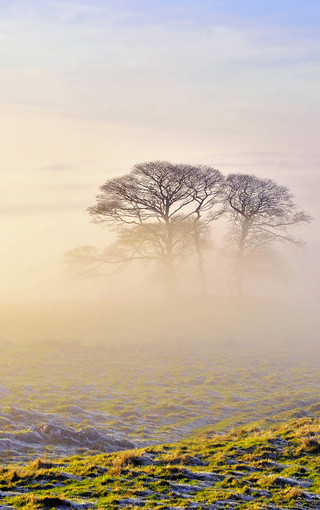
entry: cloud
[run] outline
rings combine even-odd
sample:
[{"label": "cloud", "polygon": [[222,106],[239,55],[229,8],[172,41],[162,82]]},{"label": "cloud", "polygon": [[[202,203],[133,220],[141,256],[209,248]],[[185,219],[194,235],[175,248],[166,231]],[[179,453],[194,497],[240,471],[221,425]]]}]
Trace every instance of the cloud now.
[{"label": "cloud", "polygon": [[11,216],[23,216],[24,218],[27,216],[33,216],[38,217],[40,216],[55,213],[59,215],[68,212],[83,211],[83,205],[82,201],[76,201],[73,196],[72,200],[66,201],[62,201],[51,203],[44,202],[40,203],[25,202],[17,204],[8,205],[0,206],[0,217]]},{"label": "cloud", "polygon": [[46,166],[43,166],[42,169],[46,171],[59,172],[64,172],[72,170],[75,170],[71,166],[63,163],[59,163],[50,165]]},{"label": "cloud", "polygon": [[107,13],[110,13],[110,8],[106,5],[83,2],[55,1],[47,2],[46,7],[53,9],[56,13],[60,13],[61,19],[65,22],[83,21],[87,21],[93,18],[100,17]]}]

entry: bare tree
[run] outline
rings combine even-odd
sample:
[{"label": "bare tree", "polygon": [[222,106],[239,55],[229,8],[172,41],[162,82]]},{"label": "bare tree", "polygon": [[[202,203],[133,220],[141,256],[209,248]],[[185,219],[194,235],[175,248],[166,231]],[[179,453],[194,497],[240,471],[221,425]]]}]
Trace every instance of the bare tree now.
[{"label": "bare tree", "polygon": [[237,248],[236,265],[237,285],[238,295],[242,294],[243,281],[245,262],[255,253],[276,242],[284,242],[294,244],[301,242],[293,236],[291,232],[292,228],[310,222],[311,218],[305,211],[298,210],[293,196],[286,187],[279,185],[271,179],[261,179],[253,175],[241,174],[230,174],[225,180],[225,203],[231,223],[231,238],[236,242]]},{"label": "bare tree", "polygon": [[97,197],[96,205],[88,209],[95,222],[109,225],[118,235],[116,243],[107,249],[100,260],[106,263],[126,264],[134,260],[151,260],[161,262],[164,269],[169,292],[174,292],[176,281],[176,261],[182,258],[195,247],[199,258],[199,268],[202,272],[202,280],[204,276],[203,261],[201,250],[201,238],[209,222],[219,216],[221,212],[212,212],[221,194],[223,179],[221,173],[213,168],[181,164],[174,164],[164,161],[155,161],[136,165],[130,173],[124,176],[108,180],[100,188],[101,192]]}]

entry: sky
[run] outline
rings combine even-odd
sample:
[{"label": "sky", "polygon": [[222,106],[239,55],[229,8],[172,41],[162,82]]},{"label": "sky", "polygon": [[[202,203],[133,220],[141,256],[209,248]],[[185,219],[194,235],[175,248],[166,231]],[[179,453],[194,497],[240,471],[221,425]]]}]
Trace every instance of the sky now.
[{"label": "sky", "polygon": [[301,296],[316,295],[320,273],[315,260],[319,251],[319,209],[318,202],[320,153],[319,136],[320,106],[319,102],[320,54],[320,3],[316,0],[239,1],[235,0],[103,0],[0,0],[0,109],[1,113],[0,162],[1,289],[0,303],[8,303],[76,299],[85,295],[93,299],[104,299],[105,283],[75,281],[65,273],[64,254],[78,245],[103,244],[108,240],[108,233],[91,223],[86,208],[94,204],[98,188],[108,178],[126,173],[138,162],[161,159],[213,165],[224,173],[242,171],[273,179],[291,189],[300,205],[313,215],[313,222],[304,234],[309,246],[297,257]]}]

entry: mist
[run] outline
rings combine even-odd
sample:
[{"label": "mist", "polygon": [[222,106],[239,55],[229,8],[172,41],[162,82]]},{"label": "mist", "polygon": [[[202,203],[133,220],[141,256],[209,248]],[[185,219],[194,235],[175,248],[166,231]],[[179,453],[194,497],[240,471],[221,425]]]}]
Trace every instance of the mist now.
[{"label": "mist", "polygon": [[319,487],[320,417],[319,216],[319,49],[319,1],[273,0],[256,2],[109,0],[0,1],[0,31],[3,50],[0,56],[1,98],[0,225],[1,229],[0,362],[0,493],[6,508],[145,508],[155,505],[164,508],[209,508],[217,501],[221,508],[253,507],[282,505],[319,505]]},{"label": "mist", "polygon": [[[205,297],[200,294],[196,278],[190,278],[190,273],[181,283],[180,295],[168,298],[159,280],[150,284],[150,273],[147,277],[141,268],[138,279],[136,270],[132,268],[121,276],[117,275],[117,285],[112,285],[113,291],[98,297],[94,294],[87,300],[88,280],[77,282],[77,288],[86,292],[83,298],[74,299],[26,301],[1,304],[1,342],[29,343],[42,341],[77,342],[87,345],[103,344],[110,347],[139,346],[149,344],[161,349],[173,343],[183,351],[185,344],[194,344],[195,350],[199,343],[215,346],[231,342],[249,348],[269,345],[276,349],[285,346],[304,347],[309,344],[317,344],[320,327],[316,301],[310,295],[304,300],[300,294],[296,279],[280,273],[280,282],[272,282],[269,273],[262,278],[251,277],[248,294],[240,298],[228,291],[221,281],[219,291]],[[108,281],[100,277],[106,286]]]}]

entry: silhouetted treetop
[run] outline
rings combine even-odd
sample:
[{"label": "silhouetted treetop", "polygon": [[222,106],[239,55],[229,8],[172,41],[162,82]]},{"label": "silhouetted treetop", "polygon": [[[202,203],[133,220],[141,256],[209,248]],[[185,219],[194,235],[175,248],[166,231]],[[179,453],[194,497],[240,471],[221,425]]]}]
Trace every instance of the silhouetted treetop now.
[{"label": "silhouetted treetop", "polygon": [[293,196],[286,187],[279,185],[271,179],[263,179],[250,174],[229,174],[225,182],[225,203],[231,225],[230,236],[237,244],[237,271],[238,291],[241,295],[245,262],[253,254],[277,241],[296,243],[300,242],[292,235],[291,228],[310,222],[311,216],[302,210],[298,210]]},{"label": "silhouetted treetop", "polygon": [[216,208],[224,200],[222,195],[224,178],[219,171],[209,166],[183,164],[175,164],[165,161],[155,161],[136,164],[130,173],[120,177],[107,180],[101,187],[95,206],[88,208],[94,221],[100,223],[108,223],[118,231],[118,240],[112,250],[112,260],[129,261],[137,259],[159,260],[166,268],[167,280],[172,282],[175,278],[175,260],[182,257],[193,249],[198,252],[199,270],[203,272],[203,262],[200,252],[202,247],[201,238],[208,224],[222,214],[222,207]]},{"label": "silhouetted treetop", "polygon": [[287,241],[296,241],[293,237],[287,233],[287,227],[309,222],[311,218],[305,211],[298,210],[293,196],[286,187],[279,185],[271,179],[264,179],[251,175],[238,173],[227,176],[225,183],[225,198],[229,213],[232,217],[234,221],[239,221],[248,226],[248,232],[254,230],[256,235],[259,231],[273,237],[282,238]]},{"label": "silhouetted treetop", "polygon": [[205,250],[209,247],[208,239],[212,222],[225,214],[229,221],[229,236],[234,244],[236,277],[239,296],[242,291],[243,274],[255,260],[266,260],[266,253],[271,260],[273,243],[281,241],[292,243],[300,242],[293,236],[294,227],[308,223],[311,218],[306,212],[297,208],[294,198],[287,188],[270,179],[260,178],[254,175],[234,173],[224,177],[220,171],[211,166],[181,163],[177,164],[166,161],[150,161],[135,165],[130,172],[119,177],[108,179],[101,187],[95,204],[88,209],[93,221],[110,226],[117,234],[114,240],[101,251],[90,247],[80,247],[69,253],[69,259],[85,267],[88,274],[92,274],[103,265],[110,264],[118,270],[135,261],[152,261],[160,267],[169,293],[175,293],[178,269],[185,260],[196,262],[200,285],[204,295],[207,291],[207,282]]},{"label": "silhouetted treetop", "polygon": [[[97,205],[88,209],[95,221],[102,222],[108,221],[114,223],[141,224],[148,220],[179,221],[185,220],[186,214],[190,215],[213,206],[213,199],[221,192],[218,188],[223,179],[220,172],[210,167],[203,167],[184,164],[175,164],[165,161],[156,161],[137,164],[130,173],[121,177],[108,180],[100,188],[101,192],[97,197]],[[193,207],[187,210],[188,206],[193,203]]]}]

